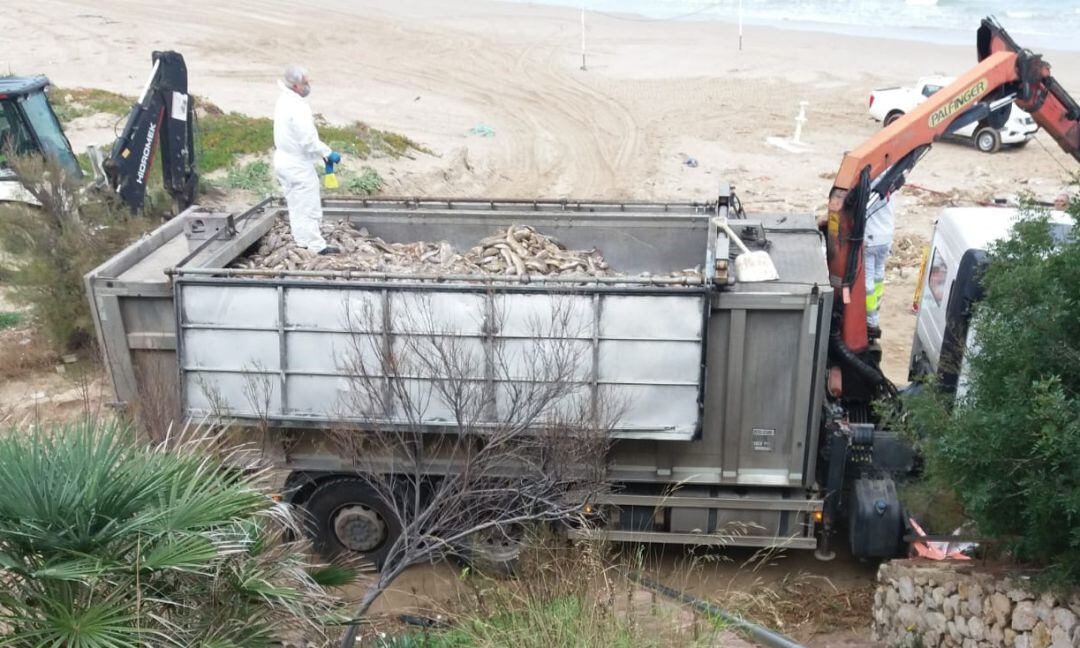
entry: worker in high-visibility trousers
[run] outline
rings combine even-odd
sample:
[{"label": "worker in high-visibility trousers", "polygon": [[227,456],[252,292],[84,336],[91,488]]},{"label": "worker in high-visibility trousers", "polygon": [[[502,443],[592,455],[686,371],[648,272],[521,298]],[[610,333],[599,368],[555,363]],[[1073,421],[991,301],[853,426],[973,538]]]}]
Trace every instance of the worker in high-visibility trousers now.
[{"label": "worker in high-visibility trousers", "polygon": [[875,339],[880,337],[879,314],[883,295],[886,264],[891,252],[895,220],[892,205],[892,196],[889,194],[875,201],[867,207],[867,219],[864,237],[864,270],[866,293],[867,327],[869,337]]}]

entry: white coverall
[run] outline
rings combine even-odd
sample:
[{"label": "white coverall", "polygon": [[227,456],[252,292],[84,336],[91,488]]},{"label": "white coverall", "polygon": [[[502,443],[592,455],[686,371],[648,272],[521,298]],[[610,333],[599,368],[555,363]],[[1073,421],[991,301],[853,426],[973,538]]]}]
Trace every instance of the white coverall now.
[{"label": "white coverall", "polygon": [[891,251],[895,221],[891,195],[885,199],[876,201],[869,209],[864,237],[864,268],[866,293],[867,325],[875,327],[879,326],[879,311],[882,299],[886,264]]},{"label": "white coverall", "polygon": [[296,244],[317,253],[324,249],[327,245],[320,232],[322,213],[319,181],[314,165],[330,154],[331,149],[319,139],[310,106],[301,96],[279,81],[282,91],[277,101],[274,120],[274,167],[277,178],[282,187],[289,213],[290,229]]}]

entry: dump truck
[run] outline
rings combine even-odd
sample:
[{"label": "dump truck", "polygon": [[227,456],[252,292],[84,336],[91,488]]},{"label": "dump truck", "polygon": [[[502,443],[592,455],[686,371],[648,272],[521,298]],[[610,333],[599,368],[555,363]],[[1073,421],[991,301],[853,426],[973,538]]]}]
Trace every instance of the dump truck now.
[{"label": "dump truck", "polygon": [[[851,443],[826,440],[835,426],[823,420],[825,366],[833,293],[828,280],[823,237],[810,214],[744,214],[729,189],[699,203],[373,199],[326,200],[325,219],[346,219],[388,242],[442,240],[461,250],[493,232],[523,222],[575,249],[598,246],[619,276],[588,278],[505,277],[248,270],[231,268],[286,212],[280,200],[268,200],[235,216],[193,207],[89,273],[85,280],[116,402],[129,405],[179,396],[169,407],[195,422],[227,414],[229,421],[270,428],[273,441],[262,446],[279,471],[282,488],[301,506],[312,486],[349,475],[353,465],[326,442],[327,429],[388,424],[343,414],[339,398],[348,388],[346,305],[363,303],[387,313],[416,307],[421,298],[446,330],[488,345],[504,344],[521,334],[510,321],[497,331],[474,318],[497,299],[505,313],[547,313],[568,302],[586,325],[572,334],[590,347],[584,369],[590,399],[618,392],[631,404],[612,426],[609,471],[614,490],[592,506],[607,507],[608,536],[616,541],[818,548],[825,482],[839,460],[842,474],[865,480],[857,507],[874,518],[857,524],[855,543],[864,556],[898,552],[902,531],[899,505],[884,475],[909,469],[910,457],[892,435],[867,424]],[[742,283],[727,269],[734,246],[717,223],[725,217],[744,244],[768,251],[779,273],[777,282]],[[434,433],[453,434],[453,416],[432,405],[424,422]],[[264,407],[253,404],[249,391],[253,380],[270,385]],[[384,328],[364,333],[389,338],[405,334],[380,315]],[[879,474],[859,463],[877,448]],[[698,276],[667,277],[670,270],[700,267]],[[873,511],[883,493],[890,497],[888,516]],[[738,534],[727,531],[737,524],[749,530]]]},{"label": "dump truck", "polygon": [[[116,401],[194,420],[223,419],[260,430],[259,447],[273,461],[290,501],[329,518],[315,521],[339,546],[372,556],[391,539],[363,493],[334,491],[333,483],[348,484],[356,465],[326,440],[335,428],[376,431],[399,424],[392,398],[376,409],[342,407],[357,367],[342,360],[354,335],[387,350],[415,331],[398,323],[392,314],[422,310],[441,336],[457,339],[487,359],[523,337],[519,321],[569,309],[578,325],[566,344],[587,348],[578,376],[582,405],[599,409],[613,395],[628,405],[611,427],[606,465],[612,491],[587,504],[599,512],[600,531],[614,541],[802,548],[829,559],[833,535],[846,526],[851,554],[863,558],[890,557],[902,551],[906,519],[895,487],[916,465],[912,450],[876,420],[874,401],[896,401],[897,390],[880,369],[881,347],[867,330],[862,251],[866,215],[875,202],[903,187],[908,171],[941,139],[971,123],[1003,120],[1014,102],[1067,152],[1080,161],[1080,107],[1057,82],[1041,57],[1019,47],[997,23],[987,18],[978,31],[978,65],[844,156],[829,196],[828,217],[820,226],[811,214],[747,213],[728,186],[701,202],[614,202],[563,200],[325,199],[324,218],[348,221],[387,242],[443,241],[456,250],[523,223],[578,250],[599,248],[616,276],[497,275],[236,267],[285,213],[280,200],[269,199],[239,214],[192,208],[86,275],[86,286]],[[404,376],[371,375],[432,403],[419,423],[432,434],[456,434],[459,429],[432,389],[445,375]],[[470,380],[484,381],[491,423],[500,419],[500,392],[516,375],[484,370]],[[747,281],[737,270],[765,254],[777,272],[771,281]],[[359,540],[347,532],[352,523],[385,531]],[[361,328],[349,324],[353,306],[372,316]],[[444,474],[459,467],[452,461],[439,465]],[[591,534],[597,529],[573,528],[570,534]],[[312,500],[332,496],[335,506]]]}]

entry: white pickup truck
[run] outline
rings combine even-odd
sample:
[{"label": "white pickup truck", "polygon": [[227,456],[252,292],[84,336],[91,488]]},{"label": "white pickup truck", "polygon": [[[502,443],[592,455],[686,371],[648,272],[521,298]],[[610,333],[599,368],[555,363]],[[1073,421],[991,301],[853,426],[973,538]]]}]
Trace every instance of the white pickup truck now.
[{"label": "white pickup truck", "polygon": [[[928,97],[955,80],[951,77],[935,75],[920,78],[915,85],[907,87],[892,87],[873,90],[869,98],[869,111],[872,117],[887,126],[920,104]],[[1035,134],[1039,128],[1031,115],[1012,105],[1008,120],[1002,128],[996,129],[982,122],[976,122],[958,130],[955,134],[956,138],[972,141],[979,150],[986,153],[996,153],[1003,145],[1024,146]]]}]

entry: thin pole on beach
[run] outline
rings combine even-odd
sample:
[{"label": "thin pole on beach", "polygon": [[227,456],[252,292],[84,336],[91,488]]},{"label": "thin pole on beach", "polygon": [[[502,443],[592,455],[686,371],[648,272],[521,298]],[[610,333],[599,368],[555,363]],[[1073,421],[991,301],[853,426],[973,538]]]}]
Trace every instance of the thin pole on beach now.
[{"label": "thin pole on beach", "polygon": [[738,29],[739,47],[739,51],[742,51],[743,47],[743,4],[742,0],[739,0],[738,9]]},{"label": "thin pole on beach", "polygon": [[585,5],[583,2],[581,10],[581,53],[582,59],[581,70],[586,71],[586,33],[585,10]]}]

